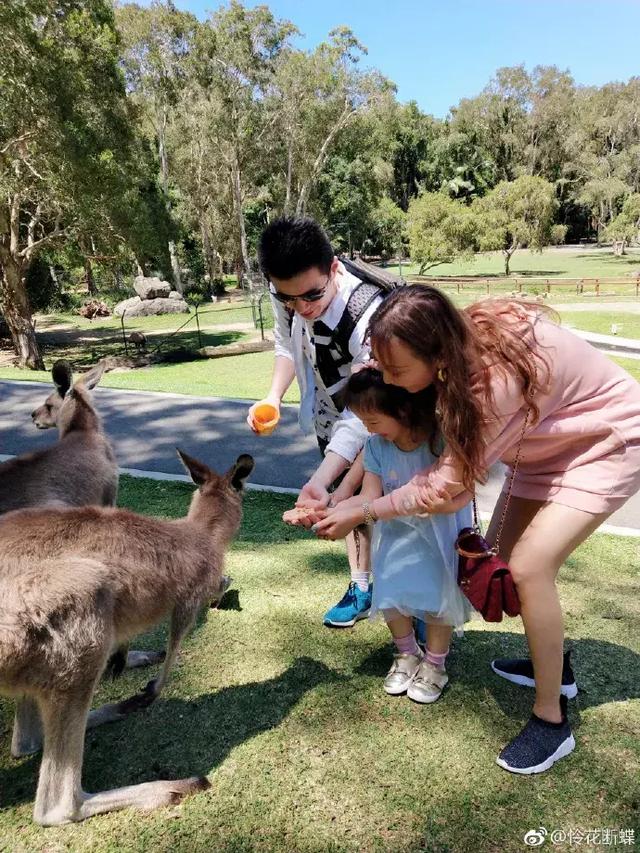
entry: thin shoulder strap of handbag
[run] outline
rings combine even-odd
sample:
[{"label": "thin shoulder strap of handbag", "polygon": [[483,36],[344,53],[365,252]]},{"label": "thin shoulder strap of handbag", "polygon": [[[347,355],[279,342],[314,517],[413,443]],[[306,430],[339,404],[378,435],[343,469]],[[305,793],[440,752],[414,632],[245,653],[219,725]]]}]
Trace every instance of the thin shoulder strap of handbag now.
[{"label": "thin shoulder strap of handbag", "polygon": [[[506,518],[514,480],[519,465],[522,446],[532,409],[530,404],[526,412],[515,458],[511,471],[506,497],[503,508],[501,517],[496,535],[495,542],[492,549],[498,554],[500,541]],[[476,498],[474,494],[473,503],[474,526],[476,530],[480,530]]]}]

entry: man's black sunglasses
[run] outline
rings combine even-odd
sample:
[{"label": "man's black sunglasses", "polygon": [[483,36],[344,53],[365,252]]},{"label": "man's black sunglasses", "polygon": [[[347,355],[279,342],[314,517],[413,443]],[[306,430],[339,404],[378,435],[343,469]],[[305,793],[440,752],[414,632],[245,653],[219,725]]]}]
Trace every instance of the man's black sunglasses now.
[{"label": "man's black sunglasses", "polygon": [[295,296],[276,291],[274,287],[271,292],[275,299],[284,304],[294,302],[299,299],[300,300],[311,303],[318,301],[323,297],[327,289],[331,276],[329,276],[324,286],[320,288],[314,288],[302,294]]}]

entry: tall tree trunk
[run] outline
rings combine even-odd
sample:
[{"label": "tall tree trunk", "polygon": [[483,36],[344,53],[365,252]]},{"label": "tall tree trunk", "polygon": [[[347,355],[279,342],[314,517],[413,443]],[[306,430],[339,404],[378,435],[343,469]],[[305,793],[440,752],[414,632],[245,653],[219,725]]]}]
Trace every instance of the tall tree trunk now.
[{"label": "tall tree trunk", "polygon": [[84,255],[83,259],[85,274],[85,280],[87,287],[88,293],[93,296],[97,296],[98,293],[93,272],[93,270],[90,258],[86,255]]},{"label": "tall tree trunk", "polygon": [[[166,129],[168,117],[166,106],[163,105],[160,119],[158,122],[158,146],[161,165],[161,170],[162,186],[166,210],[171,215],[171,205],[168,186],[169,179],[168,160],[166,150]],[[183,286],[181,278],[180,266],[178,260],[175,241],[169,239],[168,248],[174,282],[176,289],[179,293],[183,293]]]},{"label": "tall tree trunk", "polygon": [[32,369],[44,370],[44,363],[38,347],[32,316],[31,308],[26,289],[25,275],[27,271],[25,267],[16,263],[6,250],[0,253],[0,307],[4,316],[12,338],[13,345],[21,366],[26,366]]},{"label": "tall tree trunk", "polygon": [[287,156],[286,192],[283,212],[285,216],[289,215],[291,207],[292,191],[293,163],[292,141],[290,139],[289,142]]},{"label": "tall tree trunk", "polygon": [[170,258],[174,283],[177,291],[182,294],[184,289],[181,277],[181,273],[177,253],[175,241],[169,239],[168,243],[168,247]]},{"label": "tall tree trunk", "polygon": [[300,216],[305,214],[308,198],[313,187],[321,171],[328,156],[331,144],[338,133],[349,121],[357,113],[357,108],[353,108],[346,102],[345,107],[341,115],[324,140],[312,167],[311,173],[308,179],[301,189],[296,208],[296,215]]},{"label": "tall tree trunk", "polygon": [[235,268],[236,278],[238,287],[243,287],[244,285],[243,274],[244,272],[242,259],[238,256],[236,256],[234,264]]},{"label": "tall tree trunk", "polygon": [[242,197],[241,178],[239,161],[236,153],[232,167],[232,186],[237,222],[242,264],[244,265],[244,273],[250,269],[250,261],[246,234],[246,230],[242,205]]},{"label": "tall tree trunk", "polygon": [[209,228],[202,217],[200,223],[201,237],[202,241],[205,264],[210,280],[210,288],[213,295],[217,296],[221,295],[225,292],[224,283],[222,276],[221,261],[219,253],[214,249]]}]

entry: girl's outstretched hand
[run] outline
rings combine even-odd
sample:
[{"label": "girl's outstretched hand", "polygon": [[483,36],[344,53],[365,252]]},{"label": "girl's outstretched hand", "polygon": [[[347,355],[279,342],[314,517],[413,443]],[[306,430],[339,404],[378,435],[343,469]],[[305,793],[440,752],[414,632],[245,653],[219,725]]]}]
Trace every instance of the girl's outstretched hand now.
[{"label": "girl's outstretched hand", "polygon": [[308,529],[314,524],[324,518],[326,514],[326,510],[316,510],[306,507],[299,507],[297,506],[292,509],[288,510],[283,513],[282,519],[284,522],[293,526],[302,526]]},{"label": "girl's outstretched hand", "polygon": [[314,523],[312,529],[319,538],[334,540],[343,538],[356,527],[364,522],[363,516],[362,505],[360,502],[354,505],[350,501],[343,503],[332,509],[327,510],[324,518]]}]

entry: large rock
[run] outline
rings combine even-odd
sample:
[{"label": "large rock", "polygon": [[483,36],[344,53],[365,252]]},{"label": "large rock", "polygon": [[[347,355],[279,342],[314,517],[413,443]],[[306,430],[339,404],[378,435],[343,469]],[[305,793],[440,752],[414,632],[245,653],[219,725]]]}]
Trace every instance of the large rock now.
[{"label": "large rock", "polygon": [[167,282],[162,280],[157,277],[153,277],[135,276],[133,285],[136,292],[142,300],[147,300],[159,298],[168,298],[171,291],[171,285]]},{"label": "large rock", "polygon": [[114,309],[114,313],[118,316],[125,316],[125,318],[175,313],[189,313],[190,310],[188,304],[181,298],[168,298],[142,299],[138,296],[119,302]]}]

